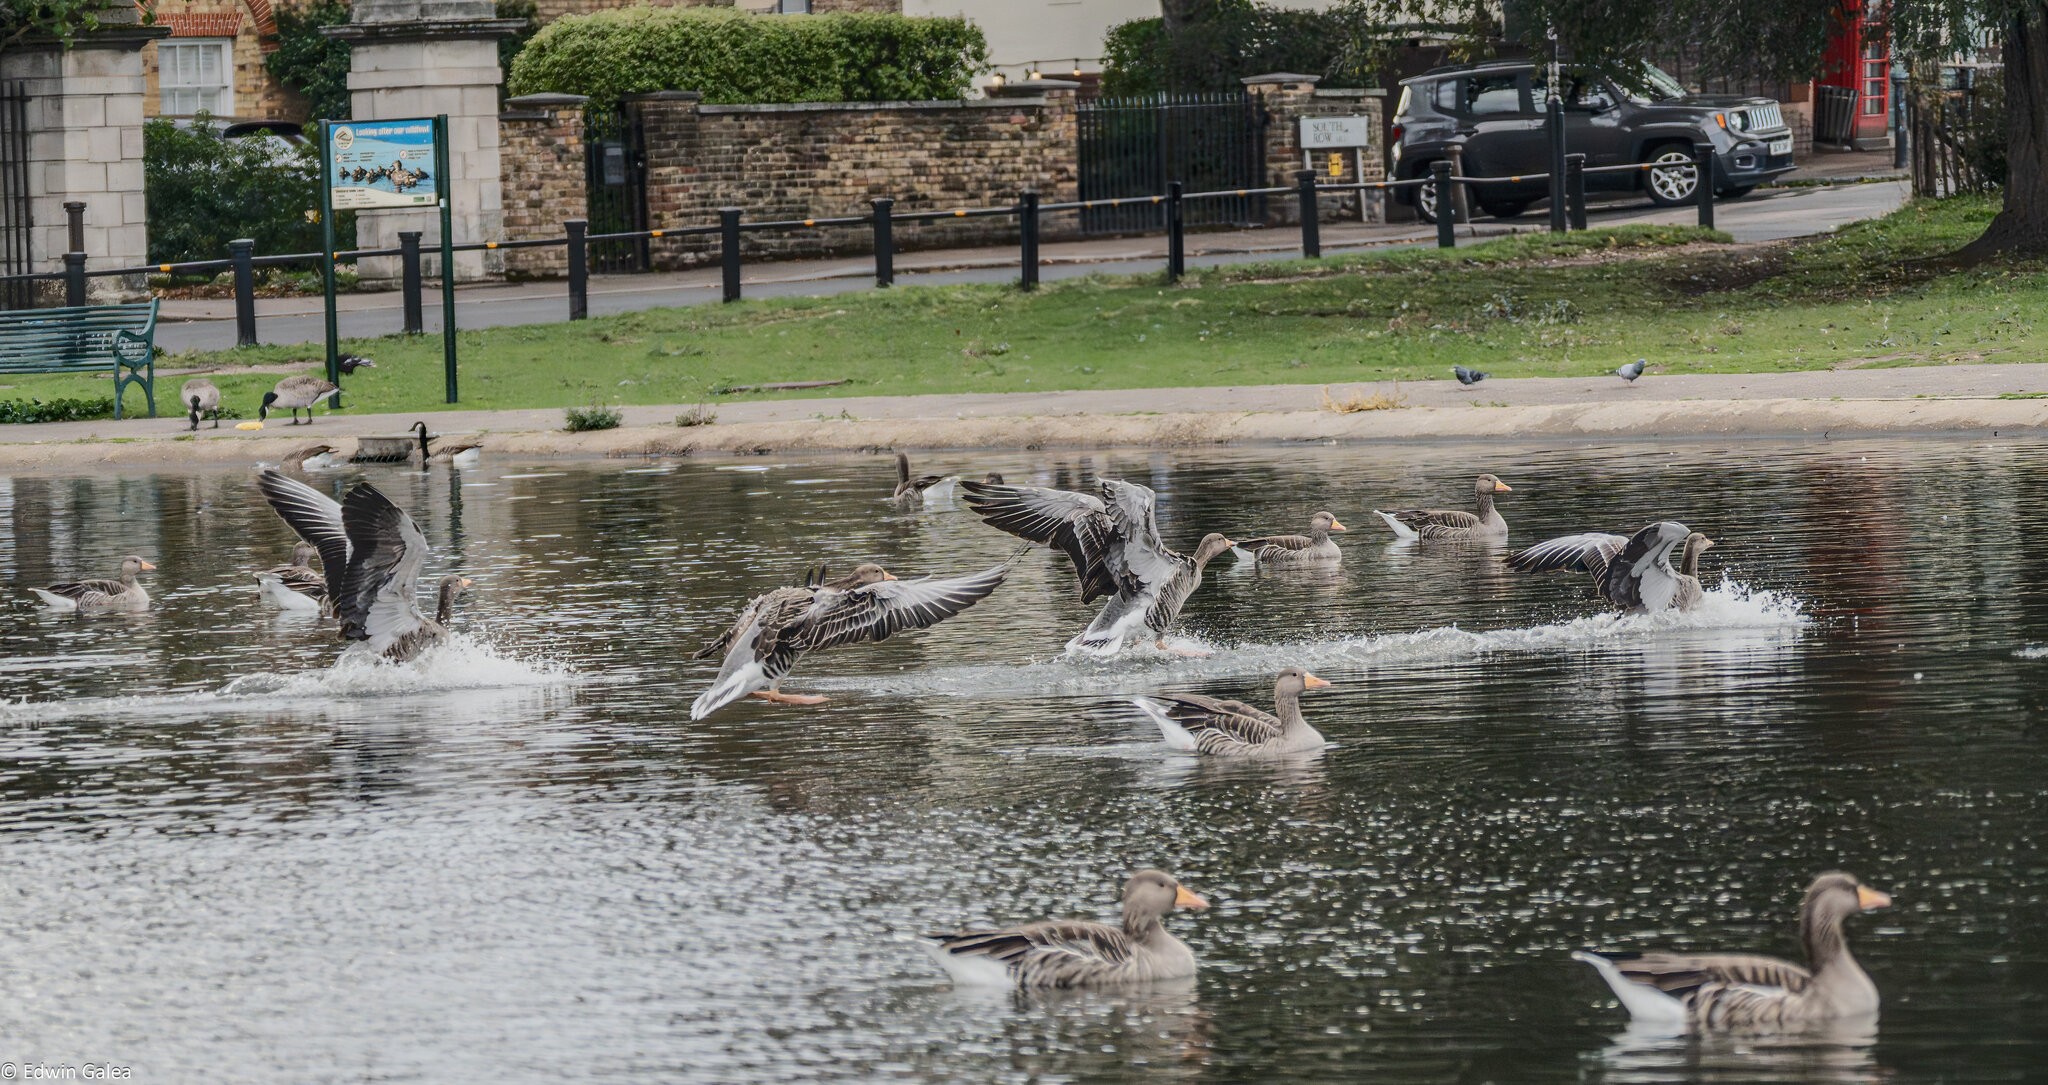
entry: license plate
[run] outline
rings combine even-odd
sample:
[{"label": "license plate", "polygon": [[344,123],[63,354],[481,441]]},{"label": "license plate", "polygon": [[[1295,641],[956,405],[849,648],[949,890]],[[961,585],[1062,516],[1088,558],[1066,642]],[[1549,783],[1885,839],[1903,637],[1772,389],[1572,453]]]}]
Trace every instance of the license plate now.
[{"label": "license plate", "polygon": [[1773,141],[1768,146],[1768,153],[1772,155],[1786,155],[1792,153],[1793,141],[1789,138]]}]

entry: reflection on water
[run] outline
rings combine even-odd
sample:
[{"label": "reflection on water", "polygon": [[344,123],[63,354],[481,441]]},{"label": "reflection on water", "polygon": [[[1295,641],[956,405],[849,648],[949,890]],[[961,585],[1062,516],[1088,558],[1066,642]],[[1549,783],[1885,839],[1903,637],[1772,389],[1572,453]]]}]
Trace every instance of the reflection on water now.
[{"label": "reflection on water", "polygon": [[[2048,771],[2042,748],[2048,569],[2038,451],[2002,442],[1309,449],[927,456],[929,469],[1066,487],[1103,472],[1153,486],[1169,543],[1296,523],[1325,506],[1353,525],[1339,569],[1270,571],[1221,561],[1187,608],[1182,633],[1216,655],[1067,659],[1060,649],[1090,618],[1062,557],[1032,552],[990,600],[932,631],[811,658],[788,685],[834,698],[811,711],[744,704],[692,725],[686,707],[716,668],[687,658],[752,593],[799,578],[812,561],[880,561],[902,576],[987,568],[1014,545],[952,504],[896,508],[887,456],[669,464],[520,464],[322,472],[316,486],[370,477],[417,517],[437,551],[424,573],[475,576],[449,643],[412,667],[335,662],[328,628],[264,608],[252,580],[292,543],[240,470],[0,478],[0,571],[10,589],[0,651],[0,1059],[129,1062],[151,1080],[445,1080],[450,1076],[707,1081],[1904,1081],[2022,1080],[2041,1066]],[[1794,954],[1797,894],[1814,872],[1839,865],[1896,894],[1895,910],[1851,923],[1851,941],[1887,998],[1876,1035],[1699,1040],[1635,1035],[1575,948],[1705,948]],[[1056,916],[1111,917],[1123,877],[1150,864],[1172,870],[1216,907],[1169,920],[1204,963],[1189,989],[1054,996],[954,991],[914,941],[919,931]],[[1690,614],[1625,618],[1596,611],[1581,578],[1507,575],[1494,547],[1394,545],[1366,510],[1402,495],[1451,493],[1478,468],[1511,478],[1511,543],[1676,517],[1722,542],[1707,558],[1708,605]],[[1128,698],[1171,689],[1263,702],[1288,664],[1335,681],[1303,706],[1332,744],[1320,757],[1233,766],[1168,752]],[[80,619],[35,613],[17,588],[109,569],[131,551],[155,560],[152,613]]]}]

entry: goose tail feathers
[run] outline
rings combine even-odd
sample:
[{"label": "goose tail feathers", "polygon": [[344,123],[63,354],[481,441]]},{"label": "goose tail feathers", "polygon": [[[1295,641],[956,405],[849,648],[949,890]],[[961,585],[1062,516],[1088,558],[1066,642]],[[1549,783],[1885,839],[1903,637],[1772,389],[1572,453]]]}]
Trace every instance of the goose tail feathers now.
[{"label": "goose tail feathers", "polygon": [[1571,956],[1594,967],[1635,1022],[1642,1024],[1675,1028],[1683,1028],[1687,1020],[1686,1007],[1682,1001],[1652,986],[1636,982],[1625,976],[1614,962],[1606,957],[1586,951],[1575,951]]},{"label": "goose tail feathers", "polygon": [[1420,538],[1419,534],[1411,527],[1392,514],[1373,509],[1374,515],[1379,516],[1400,540],[1415,540]]}]

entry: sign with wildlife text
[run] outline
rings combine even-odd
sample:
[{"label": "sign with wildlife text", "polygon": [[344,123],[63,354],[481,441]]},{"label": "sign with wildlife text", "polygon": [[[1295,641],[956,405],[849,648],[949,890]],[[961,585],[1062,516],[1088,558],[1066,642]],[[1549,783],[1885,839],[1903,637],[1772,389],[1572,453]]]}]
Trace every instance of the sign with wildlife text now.
[{"label": "sign with wildlife text", "polygon": [[329,164],[330,203],[333,210],[376,208],[432,207],[438,203],[441,181],[436,175],[435,121],[430,118],[418,119],[328,123],[325,151]]},{"label": "sign with wildlife text", "polygon": [[1364,116],[1300,117],[1300,146],[1307,151],[1358,148],[1365,148],[1371,145],[1371,118]]}]

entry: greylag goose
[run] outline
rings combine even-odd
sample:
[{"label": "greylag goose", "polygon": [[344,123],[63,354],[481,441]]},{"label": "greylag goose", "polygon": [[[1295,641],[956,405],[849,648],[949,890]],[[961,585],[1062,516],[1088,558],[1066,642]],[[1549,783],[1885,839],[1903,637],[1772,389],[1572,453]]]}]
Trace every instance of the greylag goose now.
[{"label": "greylag goose", "polygon": [[1236,544],[1237,549],[1263,564],[1282,565],[1341,561],[1341,551],[1330,537],[1330,533],[1349,531],[1330,511],[1314,513],[1307,535],[1278,535],[1239,540]]},{"label": "greylag goose", "polygon": [[[1587,533],[1550,539],[1507,557],[1506,565],[1519,572],[1570,571],[1590,574],[1596,595],[1626,609],[1652,613],[1668,609],[1688,610],[1698,605],[1705,595],[1697,576],[1699,557],[1713,542],[1676,521],[1662,521],[1646,526],[1631,537],[1604,533]],[[1684,570],[1672,568],[1671,553],[1684,546]]]},{"label": "greylag goose", "polygon": [[268,411],[274,407],[287,408],[291,413],[293,425],[301,424],[297,417],[297,410],[307,410],[307,417],[304,424],[310,424],[312,408],[322,399],[339,390],[338,386],[321,378],[309,375],[298,375],[283,379],[264,395],[259,412],[259,421],[267,421]]},{"label": "greylag goose", "polygon": [[474,466],[480,459],[481,443],[474,441],[454,443],[444,443],[438,448],[432,447],[427,424],[423,421],[417,421],[412,428],[418,438],[420,463],[423,469],[431,462],[436,460],[447,462],[456,467]]},{"label": "greylag goose", "polygon": [[1196,972],[1196,959],[1187,945],[1166,930],[1161,920],[1174,909],[1204,910],[1209,903],[1160,870],[1142,870],[1131,877],[1124,887],[1120,925],[1080,920],[1046,921],[1004,929],[973,929],[929,934],[933,954],[957,984],[1048,989],[1129,985],[1190,977]]},{"label": "greylag goose", "polygon": [[1000,473],[991,471],[986,473],[982,481],[986,484],[995,485],[1004,485],[1004,478]]},{"label": "greylag goose", "polygon": [[1512,488],[1491,474],[1481,474],[1475,481],[1476,513],[1458,510],[1418,509],[1393,512],[1374,511],[1400,539],[1505,539],[1508,533],[1507,525],[1494,506],[1494,495],[1512,492]]},{"label": "greylag goose", "polygon": [[1688,1030],[1771,1031],[1793,1029],[1846,1018],[1875,1017],[1879,1008],[1878,989],[1849,952],[1842,927],[1848,917],[1891,905],[1890,897],[1839,871],[1818,875],[1807,890],[1799,910],[1800,935],[1808,966],[1761,955],[1727,954],[1690,955],[1662,952],[1612,957],[1583,951],[1572,955],[1596,968],[1633,1019],[1643,1023]]},{"label": "greylag goose", "polygon": [[698,651],[693,658],[724,657],[714,683],[692,703],[691,718],[696,721],[743,697],[754,696],[777,704],[816,705],[827,698],[780,693],[779,683],[807,653],[857,643],[879,641],[905,629],[924,629],[954,616],[983,599],[1003,582],[1009,562],[963,577],[901,580],[874,564],[859,565],[847,577],[825,582],[822,568],[815,570],[805,586],[778,588],[749,600],[729,629]]},{"label": "greylag goose", "polygon": [[1157,724],[1167,745],[1173,749],[1212,755],[1235,756],[1269,756],[1322,750],[1325,738],[1304,720],[1299,701],[1305,690],[1329,687],[1330,683],[1300,668],[1290,668],[1279,673],[1274,688],[1275,712],[1270,713],[1236,700],[1221,700],[1190,694],[1133,698],[1133,703]]},{"label": "greylag goose", "polygon": [[456,574],[444,577],[438,585],[436,617],[429,619],[419,610],[415,598],[417,577],[430,549],[414,521],[368,482],[356,482],[339,502],[275,470],[266,468],[259,477],[259,487],[275,511],[320,554],[327,593],[341,622],[341,637],[358,645],[351,648],[398,663],[409,662],[446,635],[455,598],[473,582]]},{"label": "greylag goose", "polygon": [[281,465],[282,470],[294,473],[302,473],[307,470],[319,470],[331,468],[338,465],[333,456],[335,449],[331,446],[324,444],[315,444],[297,450],[284,458]]},{"label": "greylag goose", "polygon": [[123,558],[118,579],[97,579],[55,584],[45,588],[30,588],[51,611],[84,613],[107,612],[141,612],[149,609],[150,597],[138,580],[139,573],[156,569],[155,565],[138,556],[131,555]]},{"label": "greylag goose", "polygon": [[186,381],[180,386],[179,401],[187,407],[191,430],[196,431],[202,415],[210,413],[213,417],[213,428],[218,429],[220,424],[219,411],[222,395],[214,383],[204,378],[195,378]]},{"label": "greylag goose", "polygon": [[913,478],[907,454],[899,452],[896,459],[898,481],[892,495],[894,500],[905,503],[924,499],[929,491],[939,484],[946,481],[946,477],[931,475],[922,476]]},{"label": "greylag goose", "polygon": [[318,553],[317,548],[302,540],[294,546],[290,563],[272,568],[256,574],[261,597],[283,610],[321,612],[329,611],[329,598],[325,578],[311,566]]}]

